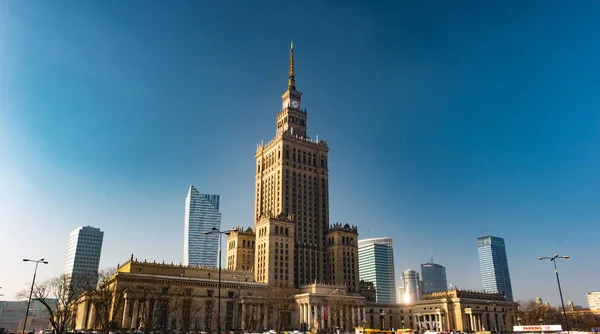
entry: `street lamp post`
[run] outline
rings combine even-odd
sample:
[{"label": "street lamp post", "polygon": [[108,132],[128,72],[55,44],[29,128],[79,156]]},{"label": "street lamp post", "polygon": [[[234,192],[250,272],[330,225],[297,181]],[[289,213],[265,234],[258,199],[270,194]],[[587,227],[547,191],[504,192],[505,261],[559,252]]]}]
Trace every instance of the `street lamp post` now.
[{"label": "street lamp post", "polygon": [[571,257],[569,256],[559,256],[558,254],[554,254],[554,256],[550,257],[538,257],[538,260],[543,260],[547,259],[553,262],[558,286],[563,312],[567,333],[569,333],[569,325],[564,303],[561,286],[560,283],[559,275],[556,262],[557,262],[557,259],[568,259]]},{"label": "street lamp post", "polygon": [[233,229],[225,231],[221,231],[217,228],[213,226],[210,231],[206,231],[203,233],[207,235],[214,232],[219,234],[219,240],[218,244],[219,248],[218,261],[218,294],[217,317],[217,326],[218,334],[221,334],[221,320],[220,316],[221,310],[221,261],[222,253],[221,240],[222,235],[229,235],[233,231],[238,229]]},{"label": "street lamp post", "polygon": [[48,264],[47,260],[45,262],[43,258],[39,260],[37,260],[23,259],[24,262],[36,262],[33,278],[27,307],[26,311],[25,320],[23,326],[23,333],[25,334],[26,332],[26,327],[29,311],[32,295],[33,290],[35,282],[37,271],[37,270],[39,263]]}]

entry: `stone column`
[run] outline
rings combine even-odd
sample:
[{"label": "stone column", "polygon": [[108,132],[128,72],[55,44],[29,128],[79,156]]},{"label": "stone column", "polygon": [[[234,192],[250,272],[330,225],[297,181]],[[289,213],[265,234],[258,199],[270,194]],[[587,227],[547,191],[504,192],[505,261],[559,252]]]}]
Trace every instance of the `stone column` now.
[{"label": "stone column", "polygon": [[303,303],[301,303],[299,308],[300,310],[300,322],[302,323],[306,323],[306,315],[305,304]]},{"label": "stone column", "polygon": [[92,303],[90,310],[90,318],[89,329],[95,329],[96,323],[96,312],[95,307]]},{"label": "stone column", "polygon": [[245,327],[246,309],[246,303],[242,303],[242,307],[241,324],[241,329],[243,330],[247,329]]},{"label": "stone column", "polygon": [[263,329],[265,330],[269,330],[272,328],[268,328],[268,315],[269,317],[268,311],[268,307],[264,304],[263,303],[262,307],[264,315],[263,316]]},{"label": "stone column", "polygon": [[311,330],[312,328],[312,308],[309,302],[307,305],[308,316],[307,321],[308,325],[307,326],[308,328],[306,329]]},{"label": "stone column", "polygon": [[124,299],[124,304],[123,309],[121,323],[121,328],[125,328],[127,327],[128,313],[129,299],[127,298]]},{"label": "stone column", "polygon": [[88,302],[86,301],[84,301],[83,306],[83,315],[81,318],[81,320],[80,329],[84,330],[87,329],[88,315]]}]

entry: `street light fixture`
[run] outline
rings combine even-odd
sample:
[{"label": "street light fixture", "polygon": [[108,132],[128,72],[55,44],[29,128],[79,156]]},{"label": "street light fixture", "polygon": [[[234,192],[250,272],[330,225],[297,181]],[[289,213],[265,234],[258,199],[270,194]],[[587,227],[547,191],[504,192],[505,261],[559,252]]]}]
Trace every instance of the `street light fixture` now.
[{"label": "street light fixture", "polygon": [[558,254],[554,254],[554,256],[550,257],[538,257],[538,260],[543,260],[547,259],[553,262],[559,291],[563,312],[567,333],[569,333],[569,325],[564,303],[561,286],[560,283],[559,275],[556,262],[557,262],[557,259],[568,259],[571,257],[569,256],[559,256]]},{"label": "street light fixture", "polygon": [[218,295],[217,318],[217,324],[218,334],[221,334],[221,321],[220,317],[221,309],[221,259],[222,255],[221,238],[222,235],[228,235],[232,232],[237,230],[236,228],[224,231],[220,231],[217,227],[213,226],[211,230],[203,232],[206,235],[210,234],[214,232],[219,233],[219,241],[218,246],[219,244],[218,267]]},{"label": "street light fixture", "polygon": [[36,263],[33,277],[32,284],[28,301],[24,324],[23,325],[23,333],[25,334],[26,332],[26,327],[29,311],[32,295],[33,290],[35,282],[37,271],[37,270],[39,263],[48,264],[47,260],[45,262],[43,258],[39,260],[37,260],[23,259],[23,262],[34,262]]}]

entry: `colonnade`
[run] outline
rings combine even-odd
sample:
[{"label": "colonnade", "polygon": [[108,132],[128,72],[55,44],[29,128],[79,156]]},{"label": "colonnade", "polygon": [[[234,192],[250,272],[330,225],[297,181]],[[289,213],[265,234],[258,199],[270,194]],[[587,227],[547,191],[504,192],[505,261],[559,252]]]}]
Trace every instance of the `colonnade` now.
[{"label": "colonnade", "polygon": [[364,306],[352,305],[334,306],[337,310],[338,315],[332,315],[332,308],[325,303],[321,303],[299,302],[298,305],[300,323],[306,323],[309,330],[314,329],[320,329],[340,327],[341,328],[351,329],[357,326],[360,326],[362,321],[365,319],[365,310]]},{"label": "colonnade", "polygon": [[465,313],[465,323],[469,326],[464,330],[471,332],[483,331],[485,328],[485,330],[494,332],[499,331],[503,331],[505,327],[503,315],[499,313]]},{"label": "colonnade", "polygon": [[440,312],[438,312],[431,314],[414,314],[414,321],[416,328],[423,331],[429,329],[439,331],[450,330],[445,326],[446,320],[446,316]]}]

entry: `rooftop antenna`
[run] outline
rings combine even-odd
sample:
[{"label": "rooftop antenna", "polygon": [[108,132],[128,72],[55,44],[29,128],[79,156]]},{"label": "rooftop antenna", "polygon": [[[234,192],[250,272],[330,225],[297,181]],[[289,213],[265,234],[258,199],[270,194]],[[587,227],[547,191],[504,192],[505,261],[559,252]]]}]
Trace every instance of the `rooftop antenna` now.
[{"label": "rooftop antenna", "polygon": [[431,260],[431,264],[435,263],[434,262],[434,254],[433,249],[430,250]]}]

